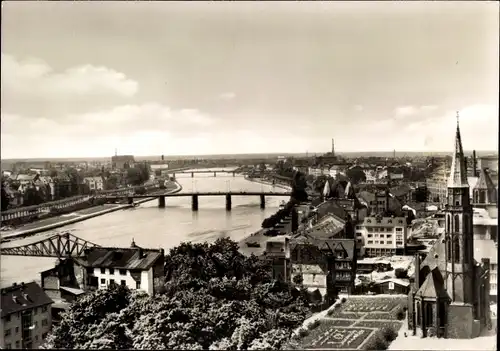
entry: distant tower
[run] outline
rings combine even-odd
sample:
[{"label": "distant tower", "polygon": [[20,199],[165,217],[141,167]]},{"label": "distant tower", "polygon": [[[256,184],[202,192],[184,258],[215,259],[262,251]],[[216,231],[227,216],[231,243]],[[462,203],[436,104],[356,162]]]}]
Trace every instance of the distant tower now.
[{"label": "distant tower", "polygon": [[396,159],[396,151],[394,148],[393,153],[393,159]]},{"label": "distant tower", "polygon": [[332,143],[331,150],[332,156],[335,156],[335,149],[334,144],[334,140],[333,137],[331,141]]},{"label": "distant tower", "polygon": [[448,190],[447,197],[447,203],[445,211],[446,221],[445,234],[446,232],[446,248],[445,252],[446,264],[446,289],[451,298],[452,302],[467,304],[474,304],[474,251],[473,228],[473,210],[470,201],[466,167],[461,139],[457,113],[457,124],[454,153],[452,158],[451,171],[448,180],[447,186]]},{"label": "distant tower", "polygon": [[117,148],[115,148],[115,156],[117,156]]}]

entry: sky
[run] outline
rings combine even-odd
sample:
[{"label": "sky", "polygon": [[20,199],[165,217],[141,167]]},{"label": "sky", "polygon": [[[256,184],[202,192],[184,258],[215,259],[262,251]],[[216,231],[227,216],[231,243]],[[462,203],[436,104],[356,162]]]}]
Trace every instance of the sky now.
[{"label": "sky", "polygon": [[452,151],[457,111],[459,111],[464,150],[498,150],[499,6],[497,2],[194,2],[3,2],[2,6],[1,101],[1,158],[106,157],[115,153],[139,155],[202,155],[207,154],[328,152],[334,137],[336,152],[363,151]]}]

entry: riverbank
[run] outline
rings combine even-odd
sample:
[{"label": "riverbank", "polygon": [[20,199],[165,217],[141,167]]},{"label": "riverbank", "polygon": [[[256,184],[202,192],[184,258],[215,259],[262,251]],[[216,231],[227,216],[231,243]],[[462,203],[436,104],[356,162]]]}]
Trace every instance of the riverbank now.
[{"label": "riverbank", "polygon": [[281,188],[287,190],[291,191],[292,189],[292,187],[280,184],[273,184],[273,183],[269,181],[263,180],[260,178],[250,178],[247,176],[245,176],[245,179],[251,182],[259,183],[261,184],[268,185]]},{"label": "riverbank", "polygon": [[[131,208],[137,205],[157,199],[154,197],[136,200],[133,204],[108,204],[96,206],[81,210],[72,213],[50,218],[27,224],[13,231],[5,231],[0,234],[1,238],[1,242],[6,242],[22,238],[65,226],[109,213],[124,209]],[[175,188],[166,192],[166,193],[171,194],[182,191],[182,187],[179,183],[175,182]]]},{"label": "riverbank", "polygon": [[[249,256],[252,254],[259,256],[263,254],[265,250],[267,242],[275,237],[263,235],[268,230],[264,229],[260,229],[255,232],[244,238],[238,242],[240,248],[240,252],[244,254]],[[251,182],[253,182],[276,187],[291,191],[292,189],[291,187],[279,184],[272,184],[272,182],[266,181],[259,178],[249,178],[245,175],[245,179]],[[248,247],[248,243],[256,244],[260,245],[257,247]]]}]

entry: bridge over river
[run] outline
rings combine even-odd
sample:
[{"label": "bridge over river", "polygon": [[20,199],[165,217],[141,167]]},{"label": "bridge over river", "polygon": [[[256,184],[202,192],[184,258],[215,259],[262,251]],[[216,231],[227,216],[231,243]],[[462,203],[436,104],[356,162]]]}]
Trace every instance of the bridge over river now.
[{"label": "bridge over river", "polygon": [[[29,245],[52,237],[59,232],[67,232],[84,241],[105,247],[129,247],[133,239],[140,247],[161,248],[168,250],[184,241],[199,242],[210,242],[222,237],[228,237],[238,242],[261,228],[262,221],[277,211],[281,201],[288,200],[288,196],[275,193],[287,193],[289,190],[246,180],[242,175],[214,177],[209,173],[196,173],[193,179],[188,175],[178,176],[177,180],[183,189],[179,194],[184,196],[166,196],[165,208],[160,208],[157,201],[147,202],[133,208],[118,211],[29,237],[4,243],[2,243],[2,249]],[[34,257],[9,255],[1,255],[0,274],[0,284],[4,286],[23,281],[40,280],[40,272],[52,268],[56,260],[55,256],[43,257],[39,255]],[[192,196],[196,193],[217,193],[217,195],[198,196],[199,211],[192,211]],[[231,192],[231,212],[225,209],[225,196]],[[263,192],[265,199],[265,208],[261,208],[260,196]],[[252,195],[236,195],[236,193],[246,193]],[[52,239],[56,249],[58,244]],[[64,247],[64,241],[59,245]]]},{"label": "bridge over river", "polygon": [[217,191],[207,191],[203,192],[184,192],[168,194],[148,195],[141,195],[103,196],[102,197],[110,201],[114,201],[127,198],[129,204],[134,204],[134,199],[143,198],[158,198],[160,208],[164,208],[166,205],[166,198],[171,197],[191,197],[191,207],[193,211],[198,211],[199,207],[199,197],[214,196],[224,196],[226,200],[226,210],[229,211],[232,209],[232,196],[258,196],[260,199],[260,208],[264,210],[266,201],[266,196],[280,196],[289,197],[292,192],[276,191],[229,191],[225,192]]}]

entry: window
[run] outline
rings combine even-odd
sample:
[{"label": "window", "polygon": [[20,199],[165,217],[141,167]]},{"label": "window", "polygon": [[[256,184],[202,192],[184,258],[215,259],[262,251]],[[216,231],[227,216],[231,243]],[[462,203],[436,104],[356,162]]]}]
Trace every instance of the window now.
[{"label": "window", "polygon": [[446,224],[447,222],[446,227],[446,231],[449,232],[451,231],[451,215],[447,215],[446,218],[447,221]]},{"label": "window", "polygon": [[447,260],[448,262],[452,262],[452,252],[451,245],[452,245],[451,241],[451,237],[448,236],[446,239],[446,252]]},{"label": "window", "polygon": [[33,310],[33,314],[36,315],[38,312],[38,308],[34,308]]},{"label": "window", "polygon": [[20,340],[16,341],[15,345],[16,343],[16,348],[17,350],[20,346],[20,341],[18,341]]},{"label": "window", "polygon": [[375,238],[378,238],[379,236],[379,234],[375,234]]},{"label": "window", "polygon": [[380,241],[380,244],[384,244],[384,241]]},{"label": "window", "polygon": [[48,335],[48,333],[43,333],[42,335],[42,339],[46,339]]},{"label": "window", "polygon": [[403,245],[403,242],[401,241],[396,241],[396,245],[401,246]]},{"label": "window", "polygon": [[6,344],[6,349],[11,349],[12,347],[10,343],[8,344]]},{"label": "window", "polygon": [[492,289],[496,290],[497,288],[497,284],[496,283],[492,283],[490,287]]},{"label": "window", "polygon": [[362,243],[362,239],[357,239],[358,244],[359,243]]},{"label": "window", "polygon": [[359,230],[361,229],[361,226],[356,226],[356,229]]},{"label": "window", "polygon": [[375,244],[379,244],[379,241],[375,241]]},{"label": "window", "polygon": [[387,233],[386,238],[392,238],[392,234],[388,234]]},{"label": "window", "polygon": [[15,331],[16,334],[19,333],[19,327],[17,327],[16,326]]},{"label": "window", "polygon": [[11,329],[6,329],[4,333],[5,337],[7,337],[11,335]]},{"label": "window", "polygon": [[120,286],[126,286],[126,281],[125,280],[121,280],[120,284],[122,285]]},{"label": "window", "polygon": [[35,335],[34,339],[36,340],[34,341],[38,341],[38,335]]},{"label": "window", "polygon": [[6,323],[10,322],[11,318],[11,315],[7,315],[5,319]]},{"label": "window", "polygon": [[42,326],[47,326],[48,324],[48,320],[47,319],[43,319],[42,322]]},{"label": "window", "polygon": [[388,223],[392,223],[392,219],[390,219],[389,218]]},{"label": "window", "polygon": [[404,223],[403,222],[401,219],[397,222],[400,224]]},{"label": "window", "polygon": [[453,241],[454,248],[453,246],[454,254],[454,262],[456,263],[460,262],[460,245],[459,238],[457,237],[455,237]]},{"label": "window", "polygon": [[106,279],[105,278],[101,278],[101,284],[104,284],[102,285],[106,284]]},{"label": "window", "polygon": [[120,269],[119,271],[120,275],[126,275],[127,274],[127,270],[125,269]]},{"label": "window", "polygon": [[456,215],[454,217],[454,231],[455,233],[459,233],[460,231],[460,224],[459,217],[460,216]]},{"label": "window", "polygon": [[386,244],[392,245],[392,241],[386,241]]},{"label": "window", "polygon": [[109,269],[109,274],[112,275],[114,275],[114,269],[112,268]]},{"label": "window", "polygon": [[38,326],[38,321],[36,321],[34,323],[36,329]]},{"label": "window", "polygon": [[358,232],[355,234],[358,236],[362,236],[362,233]]},{"label": "window", "polygon": [[402,228],[398,227],[397,229],[396,227],[396,232],[402,232]]},{"label": "window", "polygon": [[47,312],[48,309],[47,306],[43,306],[42,309],[42,313],[45,312]]},{"label": "window", "polygon": [[109,285],[111,286],[115,284],[115,280],[114,279],[110,279]]},{"label": "window", "polygon": [[101,268],[101,270],[100,268],[101,274],[105,274],[106,273],[106,269],[105,268]]},{"label": "window", "polygon": [[367,236],[368,238],[372,238],[373,236],[373,234],[368,234]]},{"label": "window", "polygon": [[136,289],[140,289],[141,287],[140,281],[136,281]]}]

